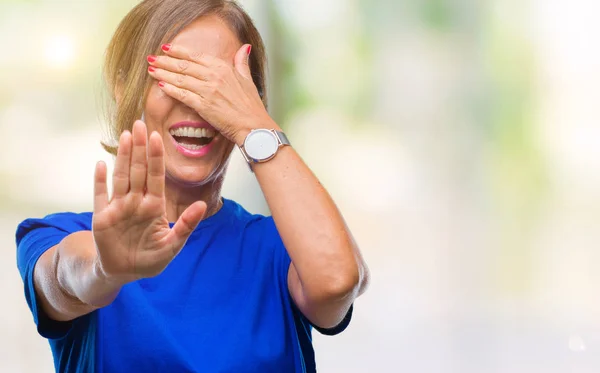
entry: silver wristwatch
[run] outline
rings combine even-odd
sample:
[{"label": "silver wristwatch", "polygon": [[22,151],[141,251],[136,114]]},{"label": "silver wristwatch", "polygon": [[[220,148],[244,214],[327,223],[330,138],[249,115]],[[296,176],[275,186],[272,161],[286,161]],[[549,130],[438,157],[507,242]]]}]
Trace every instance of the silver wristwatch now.
[{"label": "silver wristwatch", "polygon": [[251,164],[265,162],[273,158],[276,154],[280,147],[287,145],[291,145],[286,135],[281,131],[270,129],[254,129],[246,137],[244,143],[239,147],[242,154],[252,170]]}]

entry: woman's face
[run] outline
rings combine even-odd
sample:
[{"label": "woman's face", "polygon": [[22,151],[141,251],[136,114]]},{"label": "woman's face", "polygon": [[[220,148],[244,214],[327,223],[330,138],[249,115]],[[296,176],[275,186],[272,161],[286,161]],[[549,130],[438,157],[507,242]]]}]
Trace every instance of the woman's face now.
[{"label": "woman's face", "polygon": [[[204,184],[216,180],[225,170],[229,156],[233,148],[233,144],[217,132],[195,111],[181,102],[164,94],[158,86],[158,81],[153,81],[145,106],[145,119],[149,133],[156,131],[162,136],[165,149],[165,157],[167,177],[178,183],[191,186]],[[180,45],[193,52],[215,56],[233,65],[234,57],[237,51],[242,45],[235,35],[221,19],[215,16],[208,16],[200,18],[189,25],[172,40],[173,44]]]}]

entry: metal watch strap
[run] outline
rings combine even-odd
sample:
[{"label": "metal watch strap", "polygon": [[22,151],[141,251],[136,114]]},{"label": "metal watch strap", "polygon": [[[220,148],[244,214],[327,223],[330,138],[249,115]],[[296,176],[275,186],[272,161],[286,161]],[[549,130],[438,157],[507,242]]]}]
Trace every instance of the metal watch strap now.
[{"label": "metal watch strap", "polygon": [[[288,138],[284,132],[272,129],[268,131],[270,131],[274,134],[277,139],[279,143],[278,149],[279,148],[286,145],[291,145],[291,144]],[[252,164],[259,163],[261,162],[255,162],[246,152],[244,148],[244,147],[243,143],[242,145],[238,146],[239,149],[242,154],[243,157],[247,163],[249,168],[251,172],[254,172],[252,168]]]},{"label": "metal watch strap", "polygon": [[280,143],[280,146],[285,145],[291,145],[289,140],[284,132],[275,130],[272,132],[274,132],[278,139]]}]

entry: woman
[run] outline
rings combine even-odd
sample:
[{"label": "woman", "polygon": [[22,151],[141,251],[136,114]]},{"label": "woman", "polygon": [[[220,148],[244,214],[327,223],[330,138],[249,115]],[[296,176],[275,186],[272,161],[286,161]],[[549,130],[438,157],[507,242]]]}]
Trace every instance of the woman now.
[{"label": "woman", "polygon": [[[57,372],[315,372],[314,354],[311,343],[311,325],[326,334],[339,334],[349,323],[354,299],[365,290],[368,272],[350,232],[330,197],[295,151],[265,108],[265,53],[262,41],[249,16],[234,2],[222,0],[145,0],[133,9],[120,24],[107,50],[105,76],[115,105],[110,123],[119,147],[106,149],[116,154],[112,197],[108,197],[106,164],[96,165],[93,213],[60,213],[25,221],[17,228],[18,266],[25,284],[25,294],[40,334],[49,339]],[[234,146],[239,146],[260,183],[273,217],[251,215],[234,202],[220,196],[226,164]]]}]

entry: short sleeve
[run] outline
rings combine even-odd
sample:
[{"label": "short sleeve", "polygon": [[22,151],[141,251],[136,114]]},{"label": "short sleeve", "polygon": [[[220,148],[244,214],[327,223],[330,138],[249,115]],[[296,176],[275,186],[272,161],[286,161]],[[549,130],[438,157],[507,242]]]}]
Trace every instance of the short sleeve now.
[{"label": "short sleeve", "polygon": [[332,336],[342,333],[349,325],[351,321],[352,317],[353,309],[354,305],[352,304],[349,309],[342,321],[336,326],[332,328],[321,328],[313,324],[311,324],[314,328],[316,330],[323,335]]},{"label": "short sleeve", "polygon": [[42,219],[28,219],[22,222],[17,228],[16,234],[17,256],[17,266],[24,284],[25,298],[30,309],[39,334],[48,339],[60,339],[68,333],[71,327],[71,322],[59,322],[50,319],[39,305],[34,285],[34,269],[37,262],[44,252],[61,242],[65,237],[74,232],[86,229],[85,218],[80,214],[63,213],[50,215]]},{"label": "short sleeve", "polygon": [[[287,288],[287,279],[289,270],[291,263],[291,259],[283,243],[272,218],[268,218],[268,233],[274,237],[275,242],[276,258],[278,258],[279,266],[279,274],[278,276],[282,282],[281,286]],[[309,325],[323,335],[332,336],[342,333],[349,325],[352,319],[353,305],[351,305],[343,320],[336,326],[332,328],[322,328],[315,325],[302,314],[295,304],[288,289],[287,293],[290,298],[290,302],[294,308],[294,312],[301,315],[302,323]]]}]

